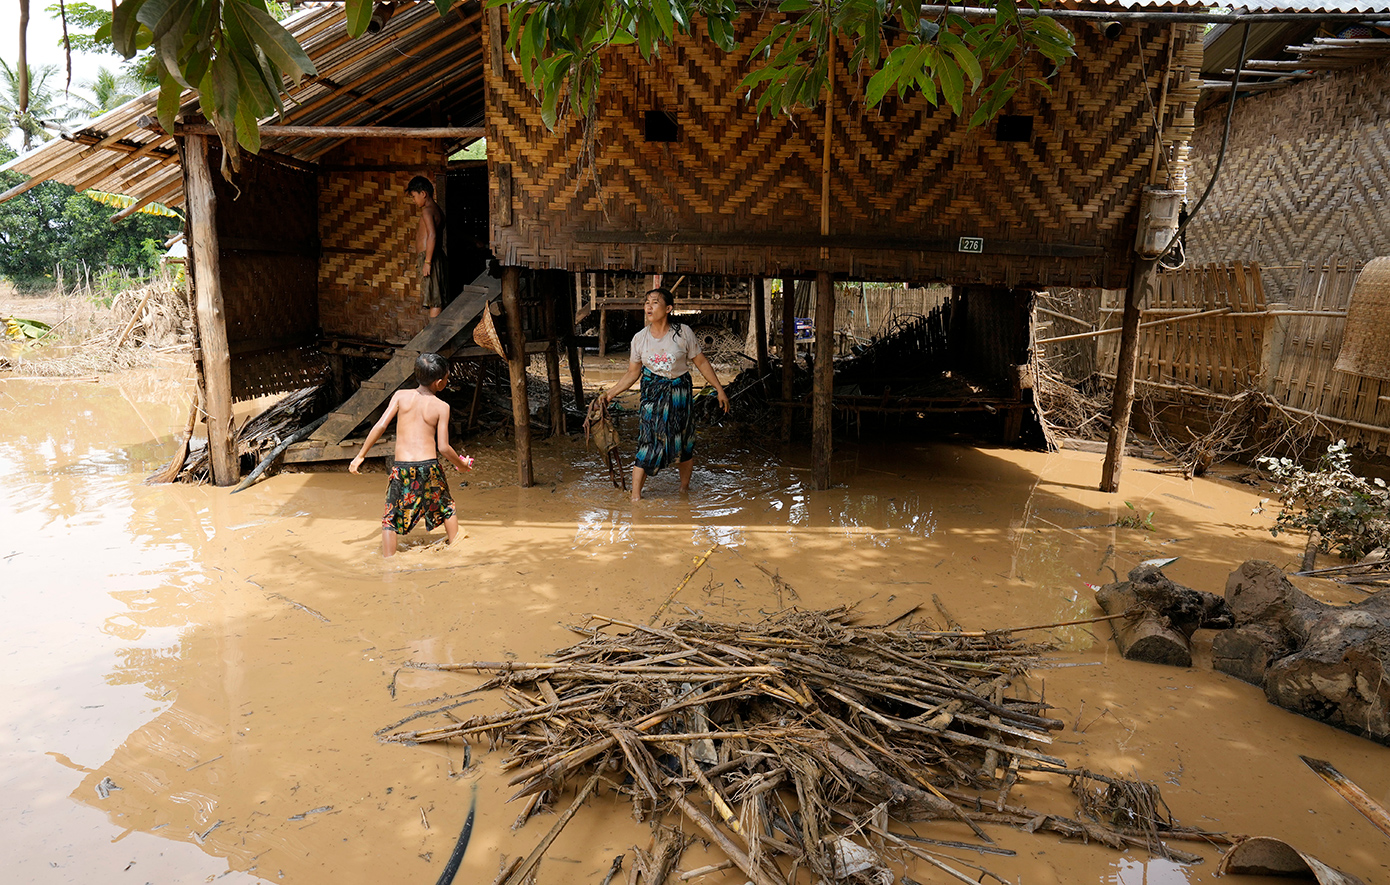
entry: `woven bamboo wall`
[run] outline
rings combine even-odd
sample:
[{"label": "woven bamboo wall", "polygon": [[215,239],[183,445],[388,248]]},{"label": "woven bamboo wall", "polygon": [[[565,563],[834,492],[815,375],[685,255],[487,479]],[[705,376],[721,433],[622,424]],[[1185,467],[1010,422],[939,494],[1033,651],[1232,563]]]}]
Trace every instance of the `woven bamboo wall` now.
[{"label": "woven bamboo wall", "polygon": [[[580,128],[572,117],[554,132],[547,131],[515,60],[500,49],[501,26],[488,19],[486,67],[493,250],[504,263],[575,270],[619,269],[735,275],[801,273],[824,268],[857,279],[949,281],[953,283],[1123,285],[1129,271],[1139,188],[1149,181],[1153,152],[1152,105],[1158,104],[1170,37],[1176,42],[1165,122],[1166,162],[1158,164],[1160,181],[1181,184],[1202,45],[1193,27],[1130,26],[1113,42],[1084,27],[1076,28],[1078,55],[1047,90],[1021,91],[1005,113],[1034,116],[1030,142],[996,142],[993,125],[973,129],[919,97],[866,110],[861,103],[862,77],[843,69],[836,78],[831,170],[832,239],[827,261],[819,250],[823,109],[756,119],[737,88],[752,46],[774,21],[749,15],[741,20],[741,48],[726,57],[697,30],[648,65],[633,47],[616,48],[605,58],[604,89],[595,140],[595,178],[578,178]],[[679,128],[676,142],[645,142],[644,114],[652,109],[674,114]],[[956,251],[961,236],[984,237],[984,254],[968,255]],[[1070,258],[1004,253],[1013,247],[1069,252]],[[890,247],[908,239],[917,251]]]},{"label": "woven bamboo wall", "polygon": [[[1390,381],[1338,371],[1335,367],[1343,342],[1347,312],[1358,271],[1352,263],[1332,261],[1302,263],[1291,275],[1295,287],[1287,302],[1268,301],[1259,265],[1211,265],[1162,274],[1156,295],[1145,305],[1144,324],[1161,320],[1177,311],[1196,312],[1230,305],[1231,313],[1147,327],[1141,333],[1138,380],[1152,384],[1143,390],[1160,398],[1165,387],[1178,393],[1187,386],[1231,396],[1250,389],[1263,390],[1288,410],[1292,418],[1313,421],[1327,439],[1342,439],[1373,452],[1390,452]],[[1119,335],[1095,338],[1099,371],[1114,378]],[[1101,327],[1118,326],[1122,291],[1098,292],[1101,304]]]},{"label": "woven bamboo wall", "polygon": [[[1331,259],[1358,264],[1390,252],[1390,144],[1385,131],[1390,119],[1390,63],[1388,59],[1350,70],[1322,73],[1268,94],[1245,97],[1237,102],[1230,141],[1220,174],[1205,207],[1188,229],[1188,257],[1199,262],[1254,261],[1264,266],[1266,290],[1271,301],[1291,301],[1302,283],[1302,262]],[[1192,139],[1192,177],[1194,190],[1205,189],[1218,151],[1225,122],[1225,103],[1208,116]]]},{"label": "woven bamboo wall", "polygon": [[323,164],[337,169],[319,174],[318,211],[322,254],[318,269],[319,307],[324,334],[397,344],[406,343],[423,328],[429,316],[420,303],[414,246],[417,212],[405,189],[416,172],[399,167],[431,167],[444,171],[447,161],[442,144],[435,140],[407,139],[358,139],[349,141],[323,158]]},{"label": "woven bamboo wall", "polygon": [[[1390,382],[1334,370],[1347,320],[1342,316],[1287,317],[1282,352],[1272,392],[1276,399],[1291,408],[1315,414],[1324,421],[1328,437],[1346,439],[1350,444],[1382,452],[1390,451],[1390,404],[1381,398],[1390,396]],[[1289,307],[1301,311],[1344,312],[1349,305],[1356,274],[1351,264],[1333,261],[1304,263],[1294,275],[1297,282]]]},{"label": "woven bamboo wall", "polygon": [[[239,400],[301,388],[322,380],[327,367],[315,344],[319,325],[317,293],[316,181],[312,174],[248,154],[233,186],[218,175],[212,175],[217,202],[216,217],[225,321],[230,354],[233,398]],[[215,149],[209,163],[216,166],[221,160]]]}]

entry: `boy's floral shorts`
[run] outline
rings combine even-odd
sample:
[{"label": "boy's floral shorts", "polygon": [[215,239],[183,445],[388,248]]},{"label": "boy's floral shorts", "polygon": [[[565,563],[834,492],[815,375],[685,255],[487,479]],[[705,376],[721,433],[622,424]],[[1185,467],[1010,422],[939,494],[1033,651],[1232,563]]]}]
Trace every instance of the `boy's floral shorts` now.
[{"label": "boy's floral shorts", "polygon": [[433,530],[456,513],[447,479],[442,467],[437,460],[410,462],[394,462],[391,472],[381,528],[403,535],[409,533],[423,516],[427,530]]}]

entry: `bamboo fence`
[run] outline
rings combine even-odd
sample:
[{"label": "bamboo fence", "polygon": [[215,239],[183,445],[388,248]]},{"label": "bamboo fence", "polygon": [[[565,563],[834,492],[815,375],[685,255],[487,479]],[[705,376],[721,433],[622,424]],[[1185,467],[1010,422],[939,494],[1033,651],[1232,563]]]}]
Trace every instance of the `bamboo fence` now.
[{"label": "bamboo fence", "polygon": [[[1139,365],[1136,376],[1140,391],[1160,400],[1206,393],[1215,402],[1232,400],[1250,391],[1261,393],[1296,421],[1307,421],[1319,437],[1344,440],[1374,453],[1390,453],[1390,381],[1337,370],[1353,292],[1361,269],[1356,262],[1333,260],[1302,262],[1293,272],[1291,301],[1267,301],[1258,264],[1213,264],[1162,273],[1142,315]],[[1057,335],[1039,338],[1038,345],[1044,356],[1066,355],[1068,366],[1087,364],[1076,355],[1093,345],[1099,375],[1114,378],[1123,290],[1089,290],[1101,303],[1092,330],[1076,332],[1091,317],[1079,316],[1077,290],[1059,290],[1041,297],[1035,318],[1053,322]]]}]

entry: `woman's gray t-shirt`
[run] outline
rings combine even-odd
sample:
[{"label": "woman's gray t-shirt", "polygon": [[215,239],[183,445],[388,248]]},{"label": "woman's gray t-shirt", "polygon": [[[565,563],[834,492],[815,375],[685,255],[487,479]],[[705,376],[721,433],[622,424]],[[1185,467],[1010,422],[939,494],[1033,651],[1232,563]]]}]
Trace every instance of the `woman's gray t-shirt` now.
[{"label": "woman's gray t-shirt", "polygon": [[663,337],[657,338],[651,334],[649,327],[645,327],[637,332],[632,339],[630,353],[630,363],[639,363],[654,373],[665,378],[674,379],[689,372],[689,363],[701,353],[696,335],[687,327],[671,324]]}]

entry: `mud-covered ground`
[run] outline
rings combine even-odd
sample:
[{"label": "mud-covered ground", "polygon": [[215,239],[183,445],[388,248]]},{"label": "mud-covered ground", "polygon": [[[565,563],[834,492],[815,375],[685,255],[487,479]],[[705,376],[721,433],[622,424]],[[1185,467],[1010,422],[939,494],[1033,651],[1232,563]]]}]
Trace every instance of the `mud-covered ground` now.
[{"label": "mud-covered ground", "polygon": [[[809,608],[860,600],[867,611],[897,612],[937,594],[968,627],[1018,626],[1099,615],[1089,588],[1149,557],[1179,556],[1167,572],[1182,584],[1221,593],[1227,573],[1248,557],[1295,564],[1300,540],[1271,537],[1272,511],[1255,513],[1261,493],[1232,483],[1147,474],[1131,459],[1119,497],[1097,493],[1100,456],[1071,452],[1047,454],[951,444],[838,445],[835,490],[809,493],[808,453],[712,432],[702,439],[692,496],[678,497],[673,472],[649,481],[649,499],[636,508],[596,470],[597,457],[569,439],[539,443],[535,489],[517,489],[510,442],[469,446],[479,469],[453,478],[465,537],[451,548],[412,535],[393,561],[377,555],[384,476],[325,472],[278,475],[236,496],[216,487],[144,486],[141,480],[169,457],[189,403],[185,373],[169,368],[108,376],[97,383],[0,380],[0,763],[0,846],[6,883],[279,881],[306,885],[436,881],[464,820],[472,784],[478,784],[478,824],[457,882],[492,882],[502,855],[527,854],[555,818],[543,814],[515,833],[499,750],[381,745],[373,732],[415,711],[415,703],[477,684],[478,677],[399,668],[408,662],[535,659],[576,639],[566,628],[592,612],[644,620],[670,595],[697,555],[721,545],[673,605],[724,619],[755,618],[784,604],[756,563],[781,573]],[[1277,836],[1369,883],[1390,881],[1390,843],[1298,761],[1300,753],[1327,759],[1379,800],[1390,804],[1390,750],[1267,705],[1259,690],[1209,670],[1210,633],[1198,633],[1197,665],[1184,671],[1121,661],[1104,625],[1053,630],[1069,667],[1035,673],[1033,684],[1069,725],[1049,751],[1096,770],[1157,781],[1178,821],[1216,830]],[[1213,882],[1218,850],[1184,843],[1208,859],[1193,867],[996,827],[989,832],[1014,858],[956,853],[1022,884]],[[541,863],[539,883],[600,883],[614,855],[650,839],[625,802],[605,793],[573,820]],[[1025,775],[1013,801],[1072,815],[1075,803],[1056,779]],[[1111,527],[1128,502],[1152,517],[1153,531]],[[971,841],[960,823],[914,824],[922,836]],[[1303,586],[1330,602],[1352,599],[1358,591],[1311,582]],[[939,874],[914,862],[907,870],[919,882],[939,881]],[[696,843],[683,869],[712,862]],[[492,709],[488,698],[458,711],[463,716]],[[739,885],[731,871],[698,882]]]}]

